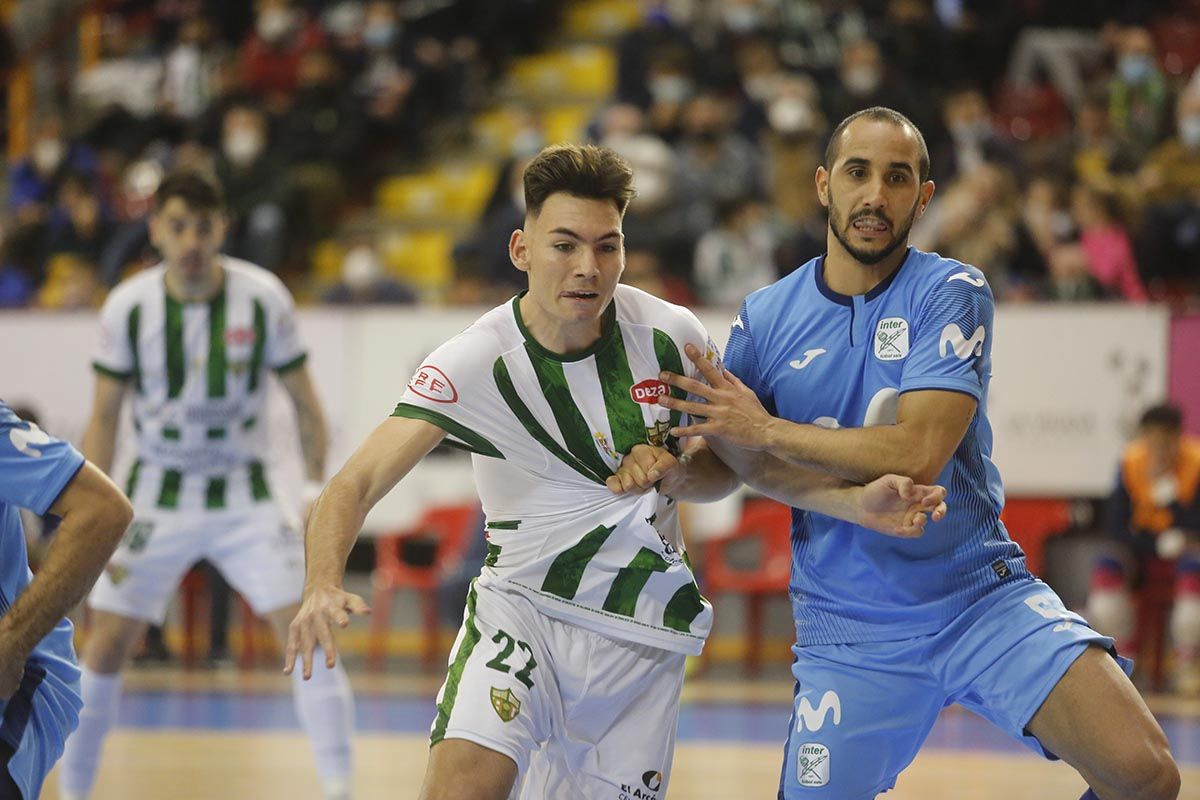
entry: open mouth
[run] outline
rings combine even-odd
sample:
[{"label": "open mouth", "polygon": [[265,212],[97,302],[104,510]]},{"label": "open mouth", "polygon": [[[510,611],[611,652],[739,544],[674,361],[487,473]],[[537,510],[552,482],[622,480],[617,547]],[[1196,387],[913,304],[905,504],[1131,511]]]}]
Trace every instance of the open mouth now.
[{"label": "open mouth", "polygon": [[878,236],[886,234],[889,231],[890,227],[886,221],[878,217],[870,216],[865,216],[854,220],[851,225],[854,230],[859,233],[866,236]]},{"label": "open mouth", "polygon": [[599,297],[599,293],[592,291],[580,290],[578,291],[566,291],[561,294],[562,297],[573,300],[593,300]]}]

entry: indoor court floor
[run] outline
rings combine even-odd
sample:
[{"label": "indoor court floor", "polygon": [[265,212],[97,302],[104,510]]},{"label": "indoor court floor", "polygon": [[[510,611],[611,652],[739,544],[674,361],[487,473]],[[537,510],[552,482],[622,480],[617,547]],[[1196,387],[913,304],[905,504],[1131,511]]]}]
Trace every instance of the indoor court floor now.
[{"label": "indoor court floor", "polygon": [[[263,672],[148,670],[129,673],[118,724],[107,743],[93,800],[233,798],[319,800],[314,767],[292,710],[288,678]],[[679,739],[669,796],[674,800],[775,799],[792,687],[786,682],[704,678],[688,680],[680,721]],[[915,763],[884,798],[897,800],[1075,800],[1085,790],[1082,781],[1065,765],[1042,761],[973,714],[956,708],[945,711]],[[366,674],[351,668],[357,698],[356,797],[360,800],[415,800],[424,770],[427,735],[440,678]],[[1200,702],[1154,696],[1150,703],[1167,733],[1184,774],[1182,799],[1200,800]],[[56,776],[52,774],[42,796],[56,798]]]}]

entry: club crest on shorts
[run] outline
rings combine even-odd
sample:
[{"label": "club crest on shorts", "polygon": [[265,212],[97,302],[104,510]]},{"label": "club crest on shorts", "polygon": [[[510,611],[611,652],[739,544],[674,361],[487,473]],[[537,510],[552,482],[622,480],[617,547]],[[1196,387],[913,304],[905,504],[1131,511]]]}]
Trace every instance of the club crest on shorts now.
[{"label": "club crest on shorts", "polygon": [[499,689],[491,686],[490,695],[492,706],[502,721],[511,722],[519,713],[522,704],[514,695],[511,689]]},{"label": "club crest on shorts", "polygon": [[826,746],[816,743],[804,743],[799,746],[797,760],[797,780],[801,786],[810,787],[819,787],[828,784],[830,776],[830,755],[829,750]]}]

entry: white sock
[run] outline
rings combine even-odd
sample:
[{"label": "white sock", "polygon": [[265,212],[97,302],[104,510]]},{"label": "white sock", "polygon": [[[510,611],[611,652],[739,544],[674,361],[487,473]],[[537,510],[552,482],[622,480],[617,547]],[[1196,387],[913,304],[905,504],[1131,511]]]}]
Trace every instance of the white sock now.
[{"label": "white sock", "polygon": [[352,760],[352,740],[354,729],[354,713],[353,696],[348,678],[340,663],[331,671],[324,666],[324,653],[318,648],[314,653],[313,675],[309,681],[303,681],[300,668],[293,672],[294,703],[300,722],[311,742],[321,783],[328,800],[348,800],[351,796]]},{"label": "white sock", "polygon": [[123,681],[120,674],[99,674],[83,666],[81,677],[81,689],[83,704],[78,728],[68,737],[60,767],[60,799],[65,800],[74,800],[87,797],[90,793],[99,763],[99,758],[104,739],[116,719]]}]

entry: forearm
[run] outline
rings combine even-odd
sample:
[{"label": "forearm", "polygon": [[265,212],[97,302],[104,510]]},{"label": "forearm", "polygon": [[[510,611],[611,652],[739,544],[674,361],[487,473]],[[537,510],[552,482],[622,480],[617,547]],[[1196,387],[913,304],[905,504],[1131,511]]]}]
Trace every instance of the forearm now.
[{"label": "forearm", "polygon": [[64,516],[53,541],[34,579],[0,620],[0,639],[27,655],[88,592],[111,556],[132,516],[128,505],[113,502],[106,505],[82,506]]},{"label": "forearm", "polygon": [[791,464],[858,484],[867,483],[885,474],[892,473],[909,476],[919,483],[934,483],[942,464],[931,463],[919,438],[899,424],[852,428],[829,429],[809,424],[798,424],[777,418],[771,425],[766,453]]},{"label": "forearm", "polygon": [[701,438],[689,446],[679,459],[682,472],[681,477],[664,490],[677,500],[693,502],[711,502],[722,499],[737,489],[742,481],[735,472],[715,455]]},{"label": "forearm", "polygon": [[84,457],[106,474],[110,474],[114,457],[115,449],[116,435],[119,418],[118,414],[93,414],[89,420],[81,444],[81,451]]},{"label": "forearm", "polygon": [[297,409],[300,444],[305,466],[305,476],[309,481],[323,482],[327,447],[327,430],[324,418],[319,408],[299,405]]},{"label": "forearm", "polygon": [[306,561],[306,587],[332,585],[341,588],[347,559],[371,505],[365,500],[363,490],[339,474],[331,480],[315,503],[309,517],[305,539]]},{"label": "forearm", "polygon": [[808,469],[782,460],[764,452],[752,452],[719,443],[714,445],[720,455],[747,485],[766,496],[790,506],[853,522],[858,522],[861,509],[861,486],[829,474]]}]

